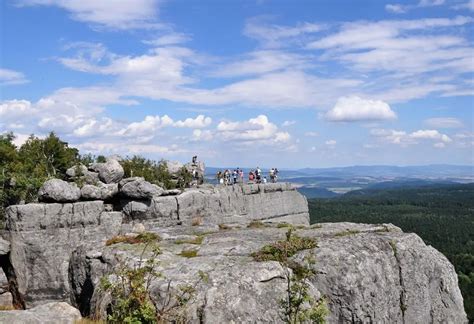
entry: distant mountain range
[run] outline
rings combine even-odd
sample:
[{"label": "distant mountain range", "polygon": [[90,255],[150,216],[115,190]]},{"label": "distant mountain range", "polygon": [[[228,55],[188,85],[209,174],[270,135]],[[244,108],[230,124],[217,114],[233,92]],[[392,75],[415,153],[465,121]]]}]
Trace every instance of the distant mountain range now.
[{"label": "distant mountain range", "polygon": [[[309,198],[332,198],[351,191],[365,189],[375,189],[412,188],[441,184],[470,183],[474,182],[474,166],[458,165],[435,165],[413,166],[398,166],[374,165],[372,166],[357,166],[326,168],[308,168],[292,170],[290,169],[281,169],[279,175],[280,181],[287,181],[295,184],[298,188],[298,190]],[[220,170],[224,170],[226,168],[220,168],[210,167],[206,169],[207,178],[209,182],[214,183],[215,174]],[[249,168],[243,168],[246,176],[250,170]],[[263,169],[264,175],[268,174],[268,169]]]}]

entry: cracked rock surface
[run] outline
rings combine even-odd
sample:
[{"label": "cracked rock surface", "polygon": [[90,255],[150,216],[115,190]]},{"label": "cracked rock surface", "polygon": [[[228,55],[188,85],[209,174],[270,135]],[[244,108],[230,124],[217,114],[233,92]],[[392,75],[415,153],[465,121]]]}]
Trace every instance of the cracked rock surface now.
[{"label": "cracked rock surface", "polygon": [[[393,225],[371,225],[344,223],[327,223],[318,228],[299,226],[295,233],[302,236],[315,238],[319,244],[317,248],[301,251],[292,258],[301,263],[306,255],[313,255],[316,261],[313,267],[317,274],[311,281],[310,291],[315,298],[326,297],[330,311],[327,323],[466,323],[466,318],[454,268],[442,254],[425,244],[417,235],[404,233]],[[165,277],[153,280],[151,287],[153,299],[159,301],[168,282],[174,287],[186,284],[197,284],[196,300],[188,308],[188,317],[197,323],[202,320],[206,323],[243,322],[247,323],[264,322],[281,322],[279,301],[285,294],[284,268],[276,261],[255,262],[250,255],[265,245],[285,238],[287,228],[269,225],[260,228],[235,227],[226,231],[209,226],[156,228],[151,230],[164,238],[159,244],[163,252],[159,257],[159,270]],[[78,288],[83,279],[88,277],[94,288],[88,299],[89,309],[104,311],[104,297],[97,288],[100,278],[110,272],[120,259],[133,265],[138,259],[144,245],[121,243],[91,251],[83,251],[76,254],[72,263],[72,278]],[[181,256],[179,252],[190,249],[198,251],[196,257],[188,258]],[[208,282],[199,282],[200,270],[209,276]],[[184,243],[192,241],[199,236],[203,238],[200,244]],[[81,298],[74,300],[81,307]],[[75,291],[75,296],[81,296],[81,291]]]}]

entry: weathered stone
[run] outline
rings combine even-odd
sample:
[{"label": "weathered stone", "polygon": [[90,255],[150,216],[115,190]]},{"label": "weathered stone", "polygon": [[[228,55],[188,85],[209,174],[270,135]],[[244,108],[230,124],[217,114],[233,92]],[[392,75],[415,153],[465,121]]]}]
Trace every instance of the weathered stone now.
[{"label": "weathered stone", "polygon": [[73,324],[82,318],[78,309],[75,308],[64,302],[53,302],[27,310],[22,310],[0,311],[0,323],[19,324],[43,324],[47,323],[62,324]]},{"label": "weathered stone", "polygon": [[108,184],[100,183],[96,186],[92,185],[84,185],[81,189],[81,195],[82,199],[87,200],[108,200],[113,198],[118,192],[118,184],[114,183]]},{"label": "weathered stone", "polygon": [[93,163],[89,168],[99,174],[99,179],[103,182],[108,184],[111,183],[118,183],[122,179],[124,175],[124,171],[122,167],[118,161],[114,158],[108,158],[105,163]]},{"label": "weathered stone", "polygon": [[82,181],[83,183],[88,184],[94,185],[100,182],[99,178],[99,174],[96,172],[91,171],[85,166],[81,164],[79,164],[79,165],[71,167],[66,171],[66,175],[67,175],[69,179],[74,180]]},{"label": "weathered stone", "polygon": [[7,291],[6,292],[0,293],[0,307],[3,307],[3,309],[8,308],[12,308],[13,306],[13,298],[11,293]]},{"label": "weathered stone", "polygon": [[49,202],[73,202],[79,200],[81,194],[80,190],[75,183],[69,183],[65,181],[58,179],[52,179],[45,182],[38,192],[38,197],[40,201]]},{"label": "weathered stone", "polygon": [[120,185],[120,193],[124,196],[128,198],[135,199],[150,199],[156,196],[160,195],[165,191],[161,187],[150,183],[141,178],[136,178],[130,181],[122,181]]},{"label": "weathered stone", "polygon": [[2,255],[6,255],[10,250],[10,243],[2,238],[0,236],[0,256]]},{"label": "weathered stone", "polygon": [[[315,299],[325,296],[330,312],[327,323],[467,323],[466,318],[454,268],[442,254],[427,245],[415,234],[405,234],[392,225],[334,224],[320,224],[320,228],[296,230],[295,234],[316,239],[319,247],[301,251],[292,258],[296,263],[304,263],[308,256],[315,258],[316,263],[310,265],[316,274],[309,283],[309,293]],[[163,253],[159,257],[159,271],[164,275],[151,281],[152,298],[159,304],[167,297],[166,288],[170,281],[172,289],[184,285],[196,286],[195,300],[187,306],[185,313],[191,323],[259,323],[263,322],[282,323],[280,300],[285,297],[286,286],[285,269],[276,261],[256,262],[249,255],[274,241],[286,239],[286,228],[271,227],[234,229],[206,234],[200,245],[175,244],[167,239],[160,244]],[[139,260],[142,249],[131,249],[124,246],[111,246],[99,249],[101,262],[76,253],[76,266],[71,272],[72,280],[81,288],[80,279],[88,278],[93,284],[94,293],[90,297],[89,311],[103,314],[108,302],[107,297],[97,288],[100,276],[111,272],[116,264],[118,254],[131,266]],[[196,231],[194,227],[152,228],[162,238],[191,235]],[[190,248],[197,250],[197,257],[185,258],[179,255],[180,251]],[[207,274],[208,281],[200,280],[199,272]]]},{"label": "weathered stone", "polygon": [[106,240],[118,234],[121,228],[122,216],[121,212],[104,212],[104,203],[100,201],[92,201],[64,204],[34,204],[11,206],[6,210],[6,226],[11,246],[10,261],[14,271],[19,292],[23,297],[27,308],[50,301],[69,301],[69,261],[72,251],[81,246],[92,248],[105,243]]}]

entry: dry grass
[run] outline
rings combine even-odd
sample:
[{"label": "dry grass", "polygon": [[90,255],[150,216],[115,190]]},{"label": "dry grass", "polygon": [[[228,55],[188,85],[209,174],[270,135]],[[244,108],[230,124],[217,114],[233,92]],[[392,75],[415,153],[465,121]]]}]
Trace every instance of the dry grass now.
[{"label": "dry grass", "polygon": [[110,239],[106,241],[106,246],[108,246],[119,243],[135,244],[152,242],[153,241],[159,241],[162,239],[157,234],[149,232],[145,232],[140,234],[136,236],[126,236],[120,235],[113,237]]},{"label": "dry grass", "polygon": [[202,225],[203,219],[201,216],[197,216],[197,217],[192,218],[191,225],[194,226],[198,226]]},{"label": "dry grass", "polygon": [[0,305],[0,311],[4,311],[15,310],[16,308],[12,305]]},{"label": "dry grass", "polygon": [[262,222],[258,220],[253,220],[255,221],[250,222],[248,226],[246,227],[249,228],[263,228],[268,226]]},{"label": "dry grass", "polygon": [[194,244],[198,245],[202,244],[202,242],[204,238],[204,236],[200,235],[192,239],[179,239],[174,241],[175,244]]},{"label": "dry grass", "polygon": [[179,255],[183,257],[190,258],[197,257],[198,250],[194,250],[193,249],[189,250],[183,250]]},{"label": "dry grass", "polygon": [[352,235],[358,234],[361,232],[358,230],[347,230],[339,232],[334,235],[336,237],[342,237]]}]

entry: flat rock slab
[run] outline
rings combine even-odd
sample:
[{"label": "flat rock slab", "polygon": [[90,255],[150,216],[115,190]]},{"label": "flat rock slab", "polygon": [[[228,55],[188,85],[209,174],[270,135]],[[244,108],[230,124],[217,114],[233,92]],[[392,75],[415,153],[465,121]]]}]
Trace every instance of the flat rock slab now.
[{"label": "flat rock slab", "polygon": [[64,302],[54,302],[52,303],[44,304],[28,310],[22,310],[0,311],[0,323],[17,324],[73,324],[82,318],[79,310]]}]

